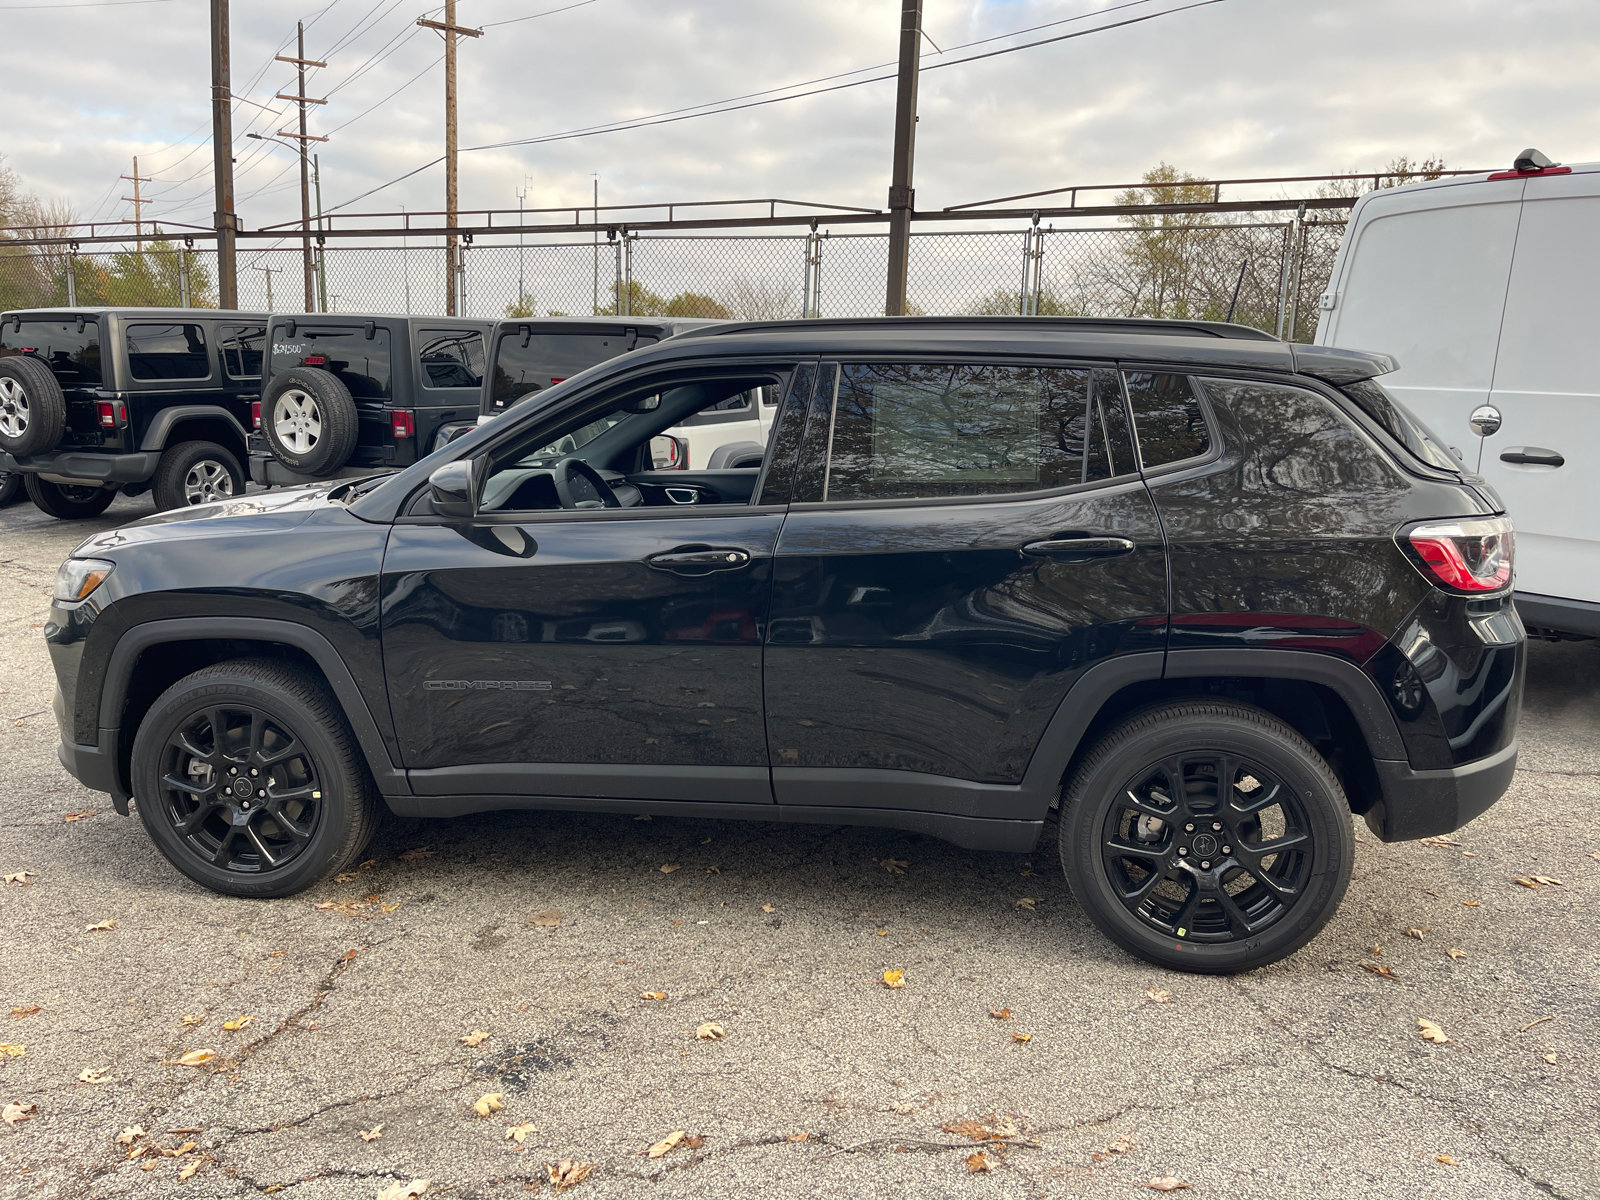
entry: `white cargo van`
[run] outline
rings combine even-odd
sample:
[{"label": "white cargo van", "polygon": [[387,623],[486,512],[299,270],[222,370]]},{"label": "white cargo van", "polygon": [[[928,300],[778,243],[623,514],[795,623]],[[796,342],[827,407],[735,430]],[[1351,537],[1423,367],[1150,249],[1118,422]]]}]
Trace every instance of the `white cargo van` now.
[{"label": "white cargo van", "polygon": [[1600,365],[1591,348],[1600,317],[1600,163],[1561,167],[1529,149],[1510,171],[1434,181],[1367,193],[1355,206],[1322,301],[1316,344],[1391,353],[1401,366],[1382,383],[1500,493],[1517,528],[1516,605],[1528,626],[1572,634],[1600,636]]}]

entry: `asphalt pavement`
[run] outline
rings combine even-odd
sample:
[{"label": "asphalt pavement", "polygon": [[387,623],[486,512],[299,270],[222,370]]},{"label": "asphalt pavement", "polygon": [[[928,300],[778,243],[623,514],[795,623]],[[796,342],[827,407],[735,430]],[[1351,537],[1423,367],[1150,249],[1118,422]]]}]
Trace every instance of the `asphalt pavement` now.
[{"label": "asphalt pavement", "polygon": [[1284,963],[1229,979],[1174,975],[1133,960],[1100,937],[1070,897],[1051,842],[1026,855],[973,852],[898,831],[622,816],[523,814],[388,823],[353,876],[277,902],[225,899],[190,884],[159,856],[140,828],[59,768],[43,625],[55,566],[83,536],[152,510],[144,496],[89,522],[56,522],[24,502],[0,510],[0,875],[27,875],[0,886],[0,1116],[0,1198],[225,1197],[369,1199],[417,1179],[455,1200],[557,1194],[559,1172],[575,1197],[1139,1197],[1167,1178],[1196,1198],[1600,1197],[1600,996],[1595,933],[1600,884],[1600,643],[1532,645],[1519,772],[1503,801],[1443,844],[1380,844],[1358,823],[1354,878],[1341,910],[1317,940]]}]

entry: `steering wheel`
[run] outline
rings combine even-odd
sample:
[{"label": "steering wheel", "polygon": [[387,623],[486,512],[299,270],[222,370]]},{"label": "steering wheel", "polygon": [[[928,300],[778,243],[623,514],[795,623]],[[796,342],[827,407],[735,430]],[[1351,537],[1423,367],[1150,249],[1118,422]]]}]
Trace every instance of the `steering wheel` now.
[{"label": "steering wheel", "polygon": [[574,455],[561,460],[553,470],[553,482],[562,507],[566,509],[621,508],[622,504],[613,489],[588,463]]}]

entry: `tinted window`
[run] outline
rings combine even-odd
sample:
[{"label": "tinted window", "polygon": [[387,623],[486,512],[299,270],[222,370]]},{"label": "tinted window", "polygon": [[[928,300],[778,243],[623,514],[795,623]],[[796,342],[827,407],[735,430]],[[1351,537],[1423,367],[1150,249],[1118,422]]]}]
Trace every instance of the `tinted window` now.
[{"label": "tinted window", "polygon": [[1128,396],[1135,422],[1139,447],[1144,467],[1151,468],[1199,456],[1209,452],[1211,441],[1198,393],[1188,376],[1160,373],[1129,373],[1125,376]]},{"label": "tinted window", "polygon": [[459,330],[423,330],[420,334],[421,344],[419,354],[424,388],[478,388],[482,386],[485,358],[483,334],[475,331]]},{"label": "tinted window", "polygon": [[[797,371],[777,423],[766,473],[763,477],[757,503],[788,503],[792,493],[794,461],[806,423],[806,411],[816,377],[816,366],[804,363]],[[779,389],[770,387],[762,389],[775,397]]]},{"label": "tinted window", "polygon": [[367,338],[364,327],[348,328],[299,325],[290,339],[284,326],[274,327],[272,351],[275,371],[303,365],[327,370],[342,381],[355,399],[386,399],[390,393],[391,367],[388,329],[374,328],[372,338]]},{"label": "tinted window", "polygon": [[850,364],[843,367],[832,421],[831,446],[822,500],[911,498],[1000,494],[1048,489],[1108,478],[1112,475],[1104,429],[1092,403],[1089,370],[993,365]]},{"label": "tinted window", "polygon": [[538,333],[530,329],[524,332],[512,331],[503,335],[497,347],[494,369],[492,404],[498,411],[524,397],[548,387],[599,363],[638,347],[656,343],[657,338],[649,335],[630,337],[625,330],[598,334],[572,333]]},{"label": "tinted window", "polygon": [[209,378],[211,373],[203,326],[197,324],[135,324],[128,327],[126,337],[131,376],[137,380],[196,380]]},{"label": "tinted window", "polygon": [[266,337],[265,327],[221,326],[219,332],[223,361],[227,375],[233,378],[256,378],[261,377]]},{"label": "tinted window", "polygon": [[97,322],[85,321],[80,332],[78,323],[75,319],[67,322],[22,321],[20,330],[13,319],[0,328],[0,356],[24,353],[34,354],[49,365],[57,380],[65,388],[101,384],[102,378]]},{"label": "tinted window", "polygon": [[1372,379],[1345,386],[1341,390],[1413,456],[1427,465],[1458,472],[1462,466],[1444,447],[1442,443],[1415,414]]}]

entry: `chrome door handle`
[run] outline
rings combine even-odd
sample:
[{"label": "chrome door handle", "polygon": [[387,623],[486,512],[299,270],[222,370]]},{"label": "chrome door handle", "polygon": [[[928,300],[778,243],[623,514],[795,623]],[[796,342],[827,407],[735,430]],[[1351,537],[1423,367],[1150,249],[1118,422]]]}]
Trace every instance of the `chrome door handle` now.
[{"label": "chrome door handle", "polygon": [[645,560],[648,566],[681,574],[705,574],[713,571],[738,569],[750,564],[751,553],[741,548],[689,547],[650,556]]},{"label": "chrome door handle", "polygon": [[1131,553],[1135,548],[1135,542],[1125,538],[1108,536],[1052,539],[1028,543],[1021,548],[1024,554],[1057,558],[1074,558],[1107,557]]},{"label": "chrome door handle", "polygon": [[1501,453],[1499,457],[1501,461],[1512,464],[1521,464],[1557,467],[1564,465],[1564,456],[1557,452],[1537,447],[1528,446],[1509,450]]}]

